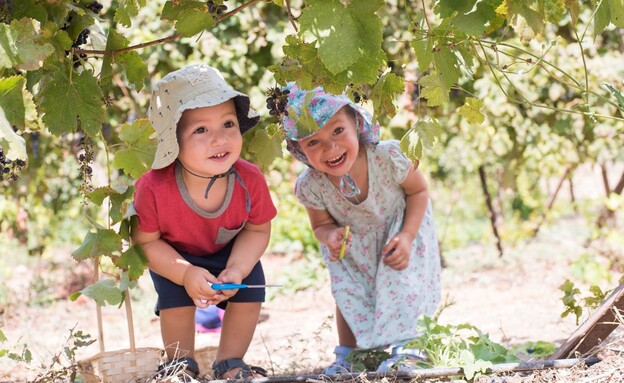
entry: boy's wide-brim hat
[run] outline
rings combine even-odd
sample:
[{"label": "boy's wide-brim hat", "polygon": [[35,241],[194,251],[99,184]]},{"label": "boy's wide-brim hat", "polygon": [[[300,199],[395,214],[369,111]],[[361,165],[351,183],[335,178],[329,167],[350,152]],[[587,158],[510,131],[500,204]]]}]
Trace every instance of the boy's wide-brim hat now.
[{"label": "boy's wide-brim hat", "polygon": [[[283,89],[288,91],[288,115],[284,116],[283,122],[287,141],[287,150],[297,159],[309,165],[309,161],[299,146],[298,142],[317,133],[298,126],[297,119],[301,119],[303,113],[308,113],[314,120],[320,130],[337,112],[347,105],[354,109],[362,118],[362,124],[359,128],[358,135],[364,141],[374,145],[378,144],[380,135],[380,126],[372,121],[372,116],[363,108],[355,103],[345,94],[338,95],[325,92],[322,86],[309,90],[304,90],[298,87],[294,82],[290,82]],[[292,116],[292,112],[296,112],[296,116]]]},{"label": "boy's wide-brim hat", "polygon": [[148,114],[149,119],[158,135],[158,141],[155,157],[152,165],[152,169],[162,169],[175,161],[179,153],[179,147],[176,134],[178,122],[182,114],[186,110],[218,105],[231,99],[234,100],[239,125],[242,134],[257,124],[259,120],[259,114],[250,107],[250,101],[247,95],[232,89],[223,78],[219,71],[207,65],[191,65],[168,74],[159,81],[152,92]]}]

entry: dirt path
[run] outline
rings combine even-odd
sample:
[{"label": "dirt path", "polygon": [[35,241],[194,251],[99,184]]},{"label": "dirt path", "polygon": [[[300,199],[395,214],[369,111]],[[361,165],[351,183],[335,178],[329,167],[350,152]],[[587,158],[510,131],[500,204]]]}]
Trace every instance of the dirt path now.
[{"label": "dirt path", "polygon": [[[494,246],[480,245],[447,252],[444,256],[446,265],[442,275],[443,295],[455,303],[442,311],[439,322],[452,324],[469,323],[489,334],[492,340],[507,346],[538,340],[560,343],[572,333],[577,326],[573,317],[559,318],[564,309],[559,288],[569,274],[569,264],[586,250],[579,241],[587,237],[578,221],[570,221],[552,229],[544,228],[539,239],[511,250],[501,259],[495,253]],[[260,365],[279,374],[318,371],[331,361],[332,351],[337,339],[334,328],[333,315],[334,305],[327,283],[290,296],[278,296],[264,305],[263,312],[267,318],[258,325],[254,340],[246,358],[248,362]],[[3,330],[9,339],[8,344],[27,344],[33,353],[36,361],[45,361],[61,348],[70,328],[75,327],[96,337],[97,331],[93,302],[81,299],[76,302],[61,300],[49,306],[23,305],[3,314]],[[140,282],[140,288],[133,292],[134,323],[137,345],[161,347],[158,322],[151,312],[154,296],[149,279],[144,276]],[[115,308],[105,308],[104,313],[106,348],[111,351],[129,346],[124,312]],[[19,381],[34,374],[0,358],[0,381]],[[274,280],[284,267],[284,257],[267,255],[264,260],[269,280]],[[197,348],[214,346],[218,345],[218,334],[197,334]],[[79,350],[79,359],[98,353],[98,345]]]}]

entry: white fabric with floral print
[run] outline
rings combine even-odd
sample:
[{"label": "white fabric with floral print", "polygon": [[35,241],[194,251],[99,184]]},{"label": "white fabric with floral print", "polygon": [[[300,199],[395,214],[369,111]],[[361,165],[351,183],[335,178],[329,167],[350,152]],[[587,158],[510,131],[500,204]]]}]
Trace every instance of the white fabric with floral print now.
[{"label": "white fabric with floral print", "polygon": [[322,172],[309,168],[298,177],[295,189],[296,196],[305,206],[319,210],[326,210],[340,226],[351,225],[352,240],[349,250],[341,261],[328,262],[329,253],[325,246],[321,244],[322,254],[330,274],[332,293],[341,312],[355,335],[358,347],[363,348],[383,347],[418,336],[416,326],[419,315],[433,315],[440,300],[440,264],[438,244],[430,201],[418,234],[413,244],[408,268],[398,271],[383,263],[381,251],[387,241],[400,231],[405,210],[405,195],[400,184],[407,177],[410,161],[401,151],[397,140],[381,141],[377,146],[367,145],[367,157],[369,176],[368,197],[359,204],[354,204],[346,199]]}]

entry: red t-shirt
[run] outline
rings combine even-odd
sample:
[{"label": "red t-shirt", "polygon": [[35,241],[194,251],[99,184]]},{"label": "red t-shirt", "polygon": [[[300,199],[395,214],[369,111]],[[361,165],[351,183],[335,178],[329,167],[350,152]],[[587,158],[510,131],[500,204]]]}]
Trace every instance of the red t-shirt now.
[{"label": "red t-shirt", "polygon": [[250,211],[246,212],[246,192],[233,173],[228,176],[228,189],[224,203],[218,211],[210,213],[200,210],[192,201],[181,178],[181,169],[176,170],[176,162],[162,169],[148,171],[135,182],[134,206],[138,216],[140,230],[147,233],[160,232],[163,239],[179,251],[198,256],[213,254],[224,247],[242,228],[246,222],[258,225],[272,220],[276,214],[276,209],[271,198],[265,178],[256,166],[240,158],[234,163],[234,168],[243,181],[248,191],[251,204]]}]

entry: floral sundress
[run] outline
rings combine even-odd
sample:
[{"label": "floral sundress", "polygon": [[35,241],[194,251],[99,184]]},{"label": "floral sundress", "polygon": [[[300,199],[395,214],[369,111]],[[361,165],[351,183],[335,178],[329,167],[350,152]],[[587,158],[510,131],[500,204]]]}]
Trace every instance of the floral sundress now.
[{"label": "floral sundress", "polygon": [[308,168],[297,178],[295,193],[300,202],[310,208],[327,211],[340,226],[351,225],[352,239],[349,250],[341,261],[329,262],[329,252],[326,246],[321,245],[322,255],[330,274],[332,293],[339,308],[353,333],[360,348],[370,348],[383,347],[417,337],[416,324],[420,314],[433,315],[441,297],[439,251],[431,204],[428,203],[425,215],[417,236],[413,244],[408,268],[398,271],[383,263],[381,251],[387,241],[400,231],[405,211],[405,195],[400,184],[406,178],[411,161],[401,152],[398,140],[380,141],[377,146],[366,145],[369,176],[368,197],[357,205],[346,199],[330,181],[325,173]]}]

